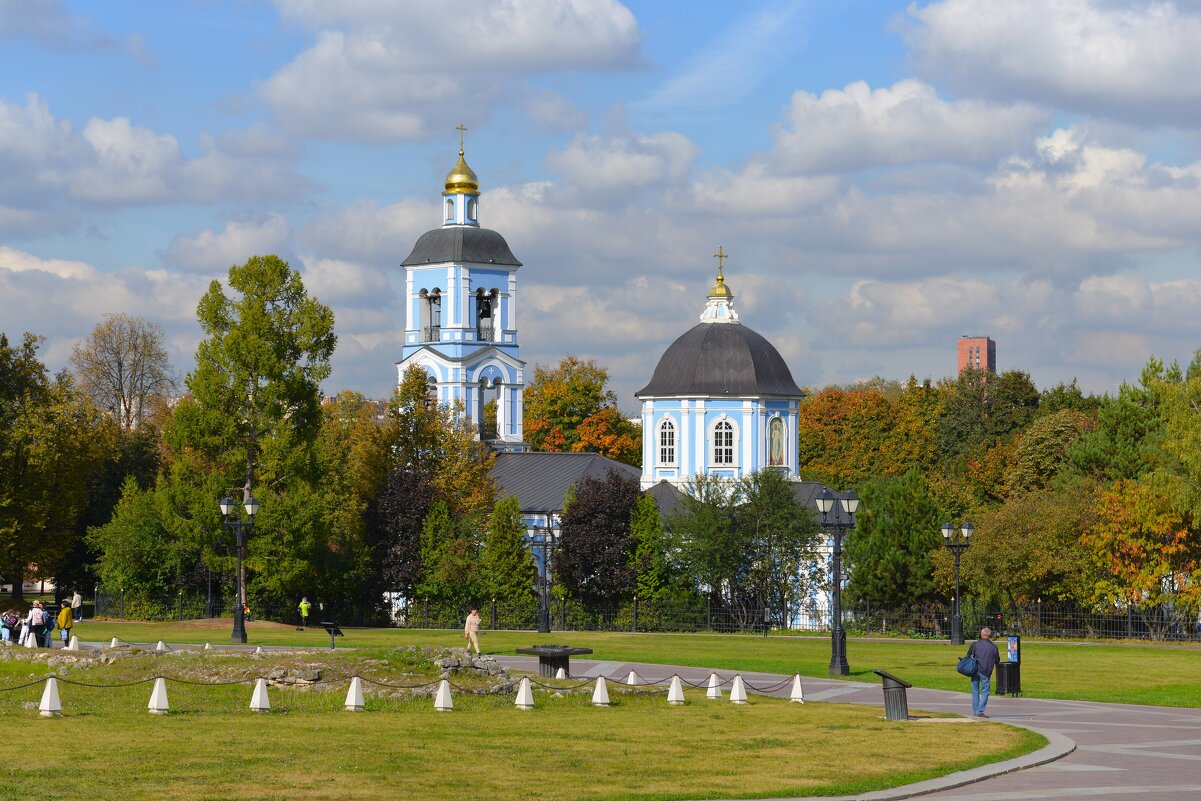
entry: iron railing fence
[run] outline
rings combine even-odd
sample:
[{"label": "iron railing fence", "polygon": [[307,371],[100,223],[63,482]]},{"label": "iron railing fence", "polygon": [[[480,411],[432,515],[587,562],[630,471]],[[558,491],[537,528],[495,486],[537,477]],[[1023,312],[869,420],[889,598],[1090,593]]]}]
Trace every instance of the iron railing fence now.
[{"label": "iron railing fence", "polygon": [[[554,599],[550,609],[551,631],[708,632],[766,632],[829,633],[829,611],[819,606],[780,614],[777,610],[754,607],[729,608],[701,599],[691,603],[657,604],[634,601],[610,605],[586,605],[578,601]],[[1069,604],[1035,603],[1001,609],[963,605],[963,635],[974,640],[983,626],[991,626],[997,634],[1014,634],[1053,639],[1117,639],[1201,642],[1201,620],[1196,612],[1170,607],[1137,607],[1100,611]],[[534,630],[537,625],[537,603],[449,603],[417,598],[395,602],[329,604],[319,599],[314,600],[309,623],[333,620],[344,626],[370,626],[421,629],[460,629],[469,610],[478,605],[485,629]],[[96,617],[137,620],[184,620],[231,616],[232,600],[187,591],[150,597],[99,588],[95,600]],[[886,636],[935,639],[950,638],[952,609],[948,603],[901,608],[845,607],[843,624],[849,636]],[[295,604],[250,603],[250,618],[296,625],[299,615]]]}]

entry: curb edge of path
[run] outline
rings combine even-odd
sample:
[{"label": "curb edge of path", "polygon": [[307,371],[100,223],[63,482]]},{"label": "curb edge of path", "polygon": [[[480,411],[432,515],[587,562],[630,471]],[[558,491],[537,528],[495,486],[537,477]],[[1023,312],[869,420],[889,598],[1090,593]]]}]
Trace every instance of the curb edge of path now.
[{"label": "curb edge of path", "polygon": [[1042,730],[1035,726],[1015,721],[1003,721],[1004,724],[1028,729],[1048,738],[1048,744],[1039,750],[1017,757],[940,777],[898,787],[855,795],[793,798],[779,801],[896,801],[972,784],[999,776],[1047,764],[1058,760],[1074,752],[1077,746],[1074,740],[1058,732]]}]

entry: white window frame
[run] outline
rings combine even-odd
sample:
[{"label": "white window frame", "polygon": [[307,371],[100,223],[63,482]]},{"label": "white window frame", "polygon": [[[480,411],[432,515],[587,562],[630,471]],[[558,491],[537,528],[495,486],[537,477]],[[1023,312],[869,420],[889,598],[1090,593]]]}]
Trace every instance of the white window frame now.
[{"label": "white window frame", "polygon": [[[676,458],[679,441],[677,424],[672,417],[664,417],[660,422],[657,428],[657,440],[658,456],[657,465],[664,467],[673,467],[677,466]],[[669,445],[664,444],[664,434],[670,434],[671,440]],[[668,453],[669,458],[665,458],[665,452]]]},{"label": "white window frame", "polygon": [[445,220],[448,222],[452,222],[456,219],[455,208],[455,203],[453,199],[449,198],[446,201],[446,211]]},{"label": "white window frame", "polygon": [[[710,465],[715,468],[738,467],[739,447],[739,428],[736,422],[727,415],[723,414],[714,421],[709,429],[709,449]],[[718,430],[725,432],[728,426],[729,444],[718,445]],[[723,461],[719,459],[719,447],[722,452],[729,450],[729,461]]]}]

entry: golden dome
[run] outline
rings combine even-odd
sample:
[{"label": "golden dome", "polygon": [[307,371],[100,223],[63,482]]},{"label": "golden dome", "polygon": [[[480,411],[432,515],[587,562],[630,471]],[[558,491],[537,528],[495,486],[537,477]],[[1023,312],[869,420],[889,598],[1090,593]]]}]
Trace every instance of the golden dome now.
[{"label": "golden dome", "polygon": [[719,271],[716,282],[709,291],[708,298],[714,298],[733,299],[733,291],[724,283],[724,278]]},{"label": "golden dome", "polygon": [[720,298],[728,300],[732,300],[734,296],[732,290],[725,283],[723,273],[723,266],[724,259],[728,257],[723,248],[719,246],[718,252],[713,256],[719,260],[719,267],[716,282],[710,290],[708,298]]},{"label": "golden dome", "polygon": [[456,194],[479,193],[478,177],[465,161],[462,147],[459,152],[459,157],[456,163],[446,177],[444,195]]}]

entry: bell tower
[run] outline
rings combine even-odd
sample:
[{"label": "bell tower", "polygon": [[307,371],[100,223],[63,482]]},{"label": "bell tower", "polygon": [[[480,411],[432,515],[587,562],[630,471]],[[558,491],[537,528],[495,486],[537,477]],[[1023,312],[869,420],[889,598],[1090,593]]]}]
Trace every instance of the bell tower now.
[{"label": "bell tower", "polygon": [[446,177],[441,201],[442,227],[423,233],[402,265],[405,270],[406,326],[401,360],[397,363],[398,381],[411,364],[418,364],[429,373],[439,403],[459,405],[482,437],[500,450],[524,450],[522,418],[523,410],[524,362],[520,361],[517,331],[517,270],[521,265],[500,233],[479,226],[480,181],[464,159],[463,134],[467,129],[460,125],[458,159]]}]

